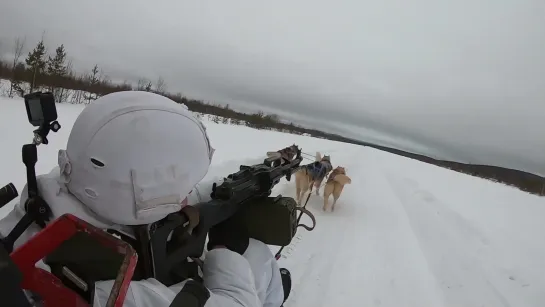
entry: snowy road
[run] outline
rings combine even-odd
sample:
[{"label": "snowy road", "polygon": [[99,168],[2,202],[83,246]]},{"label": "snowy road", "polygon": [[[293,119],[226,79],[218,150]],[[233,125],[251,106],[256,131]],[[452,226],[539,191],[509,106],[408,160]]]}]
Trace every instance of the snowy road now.
[{"label": "snowy road", "polygon": [[[350,152],[332,152],[333,164],[346,166],[354,184],[346,188],[334,213],[321,211],[323,197],[312,195],[308,205],[316,215],[318,223],[314,232],[300,231],[281,259],[281,265],[292,269],[294,285],[292,295],[285,306],[477,306],[538,306],[545,301],[545,295],[542,291],[544,269],[534,265],[543,262],[545,254],[539,242],[522,241],[514,235],[517,230],[504,229],[504,233],[486,233],[486,224],[480,226],[456,211],[456,204],[445,203],[431,192],[419,186],[418,181],[409,177],[402,167],[394,167],[383,160],[388,154],[363,148]],[[285,195],[293,194],[293,183],[288,183],[282,189]],[[519,250],[513,250],[512,246],[519,246]],[[525,259],[524,264],[515,259]],[[407,160],[409,164],[417,162]]]}]

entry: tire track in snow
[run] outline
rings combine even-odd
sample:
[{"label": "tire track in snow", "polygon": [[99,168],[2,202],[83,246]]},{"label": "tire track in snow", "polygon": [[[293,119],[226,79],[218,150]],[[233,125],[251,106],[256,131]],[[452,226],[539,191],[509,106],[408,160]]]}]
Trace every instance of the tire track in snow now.
[{"label": "tire track in snow", "polygon": [[[324,299],[328,294],[327,288],[330,289],[331,275],[338,260],[338,253],[330,254],[328,250],[339,250],[341,241],[335,239],[340,233],[341,237],[345,229],[336,229],[334,221],[330,221],[317,207],[321,207],[322,198],[313,194],[310,198],[307,207],[312,211],[316,218],[317,224],[314,231],[308,232],[300,227],[291,244],[285,248],[286,253],[279,263],[282,266],[288,267],[292,273],[292,291],[288,300],[285,304],[286,307],[300,306],[323,306]],[[284,186],[282,195],[288,195],[294,191],[293,183]],[[302,218],[302,222],[308,222],[311,220]],[[335,231],[327,231],[327,229],[335,229]]]},{"label": "tire track in snow", "polygon": [[[334,213],[321,211],[323,199],[314,195],[309,202],[309,209],[316,215],[317,225],[313,232],[301,232],[301,240],[293,243],[293,248],[290,255],[281,261],[280,265],[287,267],[292,271],[293,291],[285,305],[286,307],[329,306],[424,306],[442,306],[442,301],[434,295],[436,284],[415,238],[412,232],[406,215],[379,168],[374,165],[374,160],[364,157],[366,152],[356,151],[346,153],[335,153],[332,157],[334,166],[339,165],[346,166],[353,183],[344,190]],[[293,182],[283,187],[286,195],[288,190],[293,191]]]},{"label": "tire track in snow", "polygon": [[[338,279],[331,277],[337,272],[344,269],[343,248],[348,245],[345,241],[346,233],[351,231],[351,223],[345,223],[350,214],[351,205],[345,195],[340,197],[335,213],[330,212],[324,213],[321,209],[323,205],[323,195],[317,196],[313,193],[310,198],[307,207],[315,215],[317,222],[316,229],[310,233],[301,228],[294,240],[286,249],[290,249],[290,254],[281,259],[280,265],[288,267],[292,271],[293,289],[288,300],[285,305],[286,307],[293,306],[303,307],[310,306],[331,306],[325,301],[329,297],[339,294],[329,290],[333,283],[339,283]],[[280,194],[292,196],[294,192],[294,182],[284,184]],[[334,153],[332,157],[334,161],[339,161],[338,156]],[[310,220],[303,218],[305,222]],[[334,164],[335,165],[342,165],[342,163]]]},{"label": "tire track in snow", "polygon": [[441,202],[431,192],[419,189],[418,183],[408,179],[402,180],[391,174],[385,173],[385,177],[405,211],[426,260],[433,274],[438,282],[445,301],[445,306],[502,306],[507,307],[511,306],[508,299],[497,288],[491,280],[486,271],[488,264],[484,263],[480,256],[482,251],[486,251],[489,239],[470,222]]},{"label": "tire track in snow", "polygon": [[376,274],[375,284],[372,283],[368,285],[377,298],[374,300],[382,301],[383,306],[443,306],[443,299],[437,295],[437,283],[420,248],[418,240],[411,227],[410,222],[400,202],[386,178],[380,166],[383,162],[375,158],[370,151],[370,157],[366,157],[369,163],[364,171],[369,174],[374,186],[371,190],[371,198],[378,203],[370,202],[368,212],[373,214],[372,223],[368,229],[377,237],[372,240],[374,244],[373,249],[363,247],[364,253],[375,258],[373,262],[377,268],[367,268],[368,274]]},{"label": "tire track in snow", "polygon": [[[478,306],[538,306],[544,297],[533,284],[540,284],[543,275],[538,267],[531,270],[523,264],[512,261],[529,259],[531,263],[539,263],[533,259],[541,254],[537,248],[533,255],[525,255],[522,242],[503,242],[498,239],[513,234],[507,231],[500,233],[482,232],[473,221],[465,218],[449,203],[439,201],[435,195],[420,187],[420,182],[404,179],[403,168],[385,171],[390,160],[370,150],[332,153],[333,166],[346,166],[354,183],[345,189],[335,212],[321,213],[323,199],[313,194],[309,202],[309,209],[314,212],[317,220],[316,230],[310,232],[300,229],[292,242],[285,250],[285,254],[279,264],[292,272],[293,290],[285,307],[328,306]],[[294,182],[279,184],[278,189],[287,196],[294,196]],[[511,251],[505,247],[520,245],[524,251]],[[499,242],[508,244],[493,246]]]}]

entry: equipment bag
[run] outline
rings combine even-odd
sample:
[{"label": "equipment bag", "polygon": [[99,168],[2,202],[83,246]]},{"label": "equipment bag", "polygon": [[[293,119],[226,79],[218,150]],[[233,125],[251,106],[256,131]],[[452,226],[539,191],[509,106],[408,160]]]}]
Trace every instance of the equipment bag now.
[{"label": "equipment bag", "polygon": [[[289,244],[296,233],[297,227],[301,226],[310,231],[314,229],[316,222],[313,214],[304,208],[298,207],[296,201],[291,197],[285,197],[280,196],[276,197],[269,197],[265,198],[260,202],[255,202],[250,205],[246,206],[238,213],[248,228],[249,236],[262,242],[269,245],[284,246]],[[298,224],[297,211],[304,213],[310,217],[313,223],[312,227],[302,224]]]}]

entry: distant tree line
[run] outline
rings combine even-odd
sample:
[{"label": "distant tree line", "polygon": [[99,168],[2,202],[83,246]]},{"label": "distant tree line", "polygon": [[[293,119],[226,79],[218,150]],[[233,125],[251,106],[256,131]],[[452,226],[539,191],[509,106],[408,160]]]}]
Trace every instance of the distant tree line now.
[{"label": "distant tree line", "polygon": [[184,104],[192,111],[198,114],[210,114],[213,122],[237,125],[245,125],[251,128],[273,130],[296,134],[303,134],[320,138],[372,147],[421,161],[448,168],[456,171],[518,187],[520,189],[534,194],[545,195],[545,178],[536,175],[514,170],[492,166],[465,164],[449,161],[440,160],[395,149],[359,141],[334,134],[298,126],[293,123],[283,122],[276,114],[266,114],[260,111],[253,113],[244,113],[233,110],[228,105],[210,104],[199,100],[187,98],[180,93],[168,93],[165,80],[160,77],[154,82],[146,78],[140,78],[135,86],[127,82],[115,83],[95,64],[88,72],[77,74],[72,68],[72,63],[67,57],[67,52],[64,45],[57,46],[53,53],[48,51],[42,38],[23,60],[23,51],[25,47],[25,40],[18,38],[13,42],[12,59],[0,59],[0,79],[6,79],[11,81],[8,91],[1,94],[11,97],[22,96],[39,88],[45,88],[54,93],[57,102],[66,102],[88,104],[100,97],[113,92],[132,90],[139,90],[153,92],[167,97],[178,103]]},{"label": "distant tree line", "polygon": [[534,174],[518,170],[496,166],[486,165],[470,164],[444,160],[440,160],[422,155],[369,143],[354,141],[356,143],[363,146],[367,146],[398,155],[413,159],[445,168],[472,176],[490,180],[512,186],[529,193],[538,195],[545,196],[545,178]]},{"label": "distant tree line", "polygon": [[176,102],[184,104],[193,112],[209,114],[224,118],[232,124],[243,125],[258,129],[277,130],[297,134],[307,134],[312,136],[340,141],[347,141],[348,139],[341,136],[299,126],[292,123],[283,122],[276,114],[266,114],[261,111],[253,113],[244,113],[233,110],[228,105],[210,104],[199,100],[187,98],[180,93],[175,94],[168,92],[165,80],[160,77],[154,82],[142,77],[135,86],[127,82],[116,84],[96,65],[86,73],[78,74],[73,70],[64,45],[59,45],[50,55],[43,39],[22,59],[25,41],[21,39],[16,39],[13,48],[13,58],[0,60],[0,79],[10,80],[10,87],[6,95],[10,97],[21,96],[41,88],[45,88],[54,93],[57,102],[89,103],[98,98],[107,94],[120,91],[137,90],[152,92],[165,96]]}]

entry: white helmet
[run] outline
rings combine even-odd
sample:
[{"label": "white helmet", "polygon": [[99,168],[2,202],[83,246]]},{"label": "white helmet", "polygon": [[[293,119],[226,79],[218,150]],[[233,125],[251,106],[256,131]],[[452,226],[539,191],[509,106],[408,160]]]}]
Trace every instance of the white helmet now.
[{"label": "white helmet", "polygon": [[126,225],[137,225],[151,223],[161,219],[170,213],[180,210],[184,199],[195,186],[206,175],[214,150],[211,146],[204,126],[187,108],[165,97],[152,93],[136,91],[129,91],[109,94],[98,99],[83,110],[76,120],[70,134],[66,150],[59,150],[59,164],[61,177],[66,184],[68,191],[87,207],[100,217],[117,224]]}]

